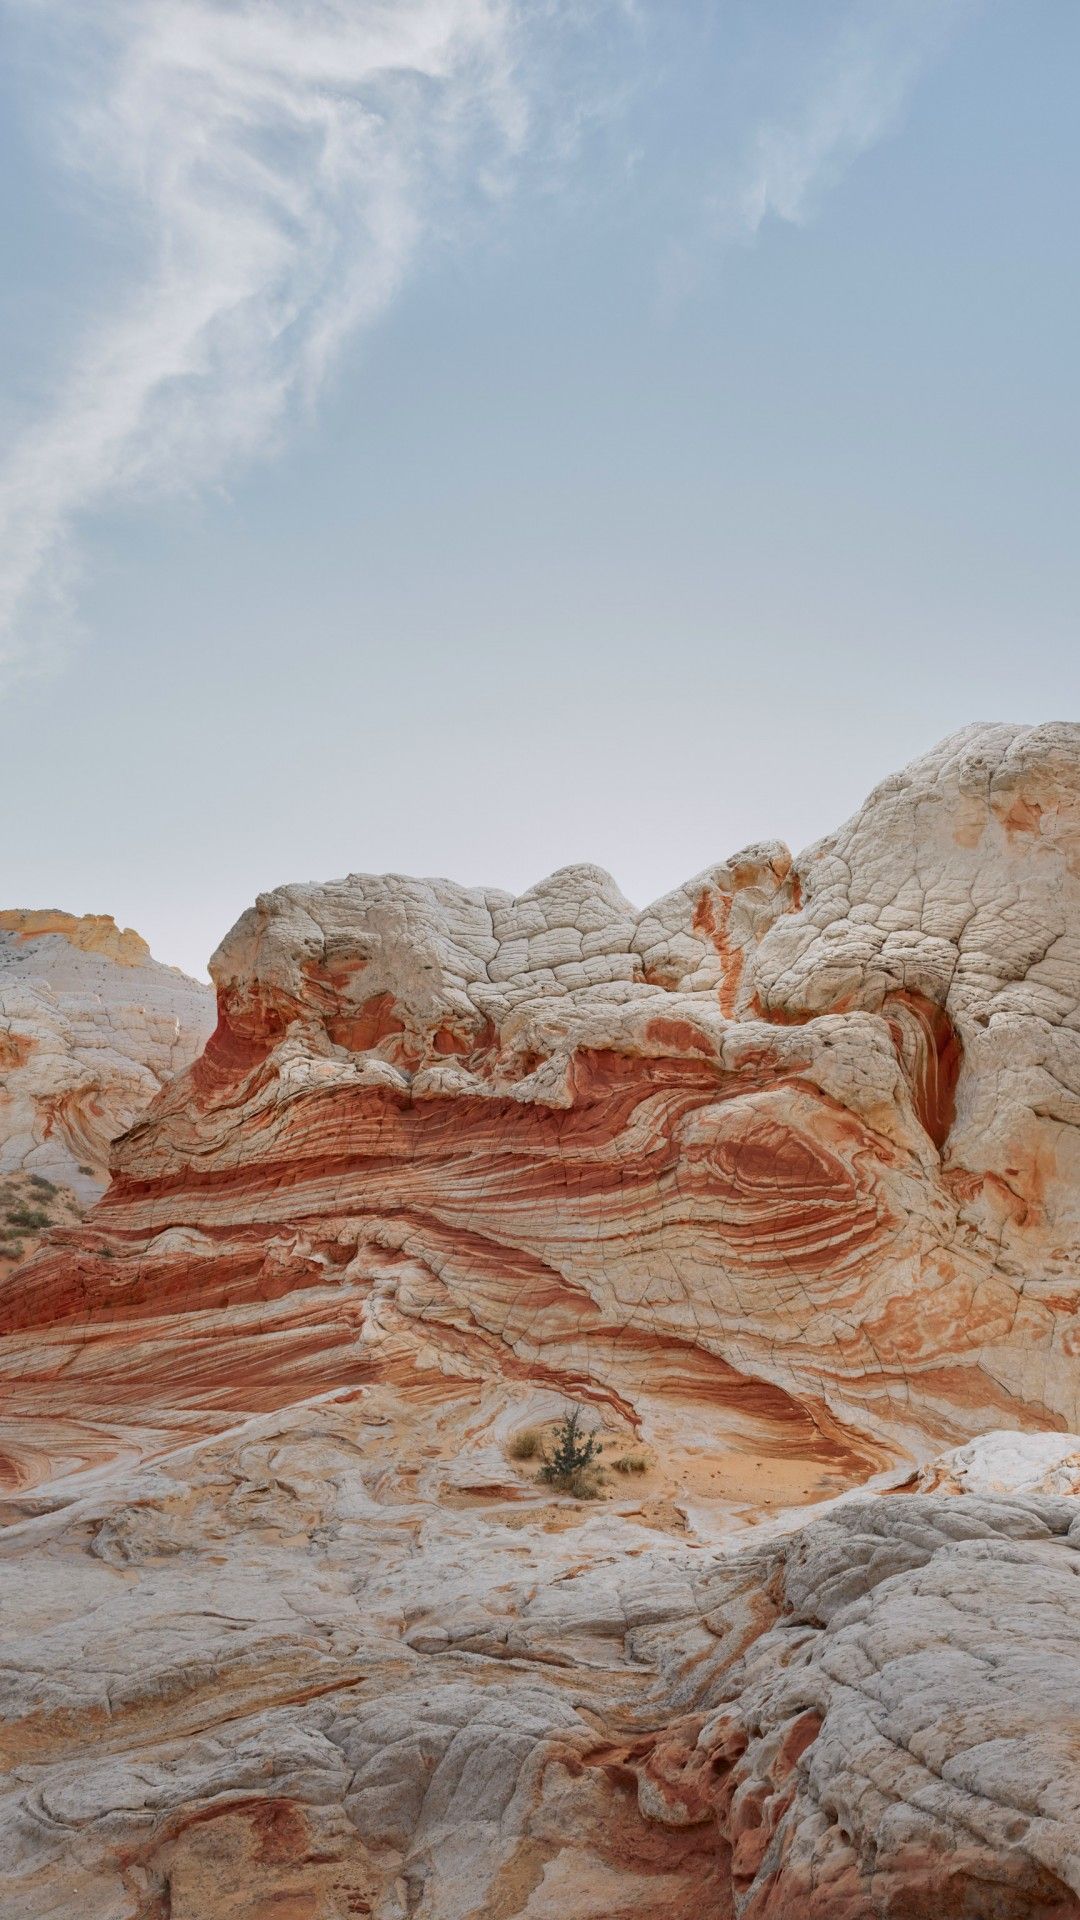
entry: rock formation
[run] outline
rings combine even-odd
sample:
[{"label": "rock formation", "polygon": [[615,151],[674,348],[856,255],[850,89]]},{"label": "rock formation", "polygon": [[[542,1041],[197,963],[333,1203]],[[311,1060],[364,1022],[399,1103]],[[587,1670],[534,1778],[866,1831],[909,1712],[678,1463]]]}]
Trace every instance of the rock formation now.
[{"label": "rock formation", "polygon": [[120,930],[109,915],[77,917],[56,911],[0,910],[0,1176],[21,1173],[72,1191],[84,1203],[97,1198],[107,1180],[110,1143],[141,1113],[166,1081],[193,1061],[214,1026],[211,990],[176,970],[154,961],[144,941],[130,929]]},{"label": "rock formation", "polygon": [[448,1499],[422,1487],[427,1447],[395,1391],[377,1386],[361,1396],[264,1415],[158,1462],[9,1501],[0,1538],[4,1776],[0,1822],[6,1913],[27,1920],[523,1920],[1030,1920],[1076,1920],[1080,1912],[1080,1500],[1043,1496],[909,1495],[844,1501],[804,1529],[726,1552],[675,1539],[603,1504],[574,1510]]},{"label": "rock formation", "polygon": [[[9,1784],[1,1849],[26,1920],[346,1920],[714,1920],[919,1920],[1080,1916],[1078,1469],[1080,1413],[1080,726],[970,728],[882,785],[849,823],[796,859],[777,843],[751,847],[639,913],[598,868],[570,867],[521,896],[391,876],[278,889],[245,914],[212,959],[219,1022],[204,1050],[114,1146],[110,1190],[81,1224],[63,1227],[0,1287],[6,1532],[0,1534],[0,1601],[21,1626],[0,1673]],[[544,1487],[531,1442],[575,1403],[602,1438],[603,1499],[579,1505]]]},{"label": "rock formation", "polygon": [[[880,786],[848,825],[795,861],[777,844],[752,848],[638,913],[597,868],[568,868],[521,897],[393,877],[278,889],[245,914],[212,959],[220,1019],[204,1052],[117,1146],[111,1189],[81,1234],[59,1234],[0,1300],[0,1326],[70,1348],[89,1316],[100,1336],[77,1398],[181,1406],[194,1425],[225,1408],[247,1414],[337,1386],[390,1378],[432,1395],[478,1381],[504,1402],[528,1385],[604,1405],[667,1450],[707,1431],[739,1454],[808,1459],[839,1483],[1000,1426],[1071,1429],[1080,1424],[1077,1318],[1080,1260],[1080,728],[972,728]],[[141,1340],[151,1350],[134,1386],[131,1355]]]},{"label": "rock formation", "polygon": [[921,1492],[940,1491],[983,1494],[1044,1493],[1080,1497],[1080,1440],[1076,1434],[993,1432],[924,1464],[907,1484]]}]

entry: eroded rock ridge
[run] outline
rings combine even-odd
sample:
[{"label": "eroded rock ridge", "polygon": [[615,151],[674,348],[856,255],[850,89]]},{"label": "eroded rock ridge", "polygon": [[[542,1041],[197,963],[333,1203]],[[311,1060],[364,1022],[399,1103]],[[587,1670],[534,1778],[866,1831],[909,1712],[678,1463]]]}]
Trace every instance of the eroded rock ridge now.
[{"label": "eroded rock ridge", "polygon": [[[598,868],[569,867],[521,896],[387,875],[276,889],[243,916],[212,959],[219,1019],[207,1045],[114,1146],[109,1192],[0,1285],[3,1505],[0,1600],[15,1626],[0,1664],[6,1770],[0,1851],[23,1920],[760,1920],[1077,1920],[1080,1915],[1080,726],[971,727],[881,785],[846,826],[796,858],[776,842],[751,847],[638,912]],[[534,1444],[572,1404],[598,1427],[603,1497],[580,1503],[544,1486]]]}]

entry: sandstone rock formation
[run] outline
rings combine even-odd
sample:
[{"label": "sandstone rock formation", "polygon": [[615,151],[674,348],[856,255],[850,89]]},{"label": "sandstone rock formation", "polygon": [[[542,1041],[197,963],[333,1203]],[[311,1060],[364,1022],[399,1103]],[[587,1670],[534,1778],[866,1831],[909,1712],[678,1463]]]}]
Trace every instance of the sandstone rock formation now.
[{"label": "sandstone rock formation", "polygon": [[1064,1433],[1025,1433],[1000,1431],[985,1433],[976,1440],[922,1465],[910,1484],[922,1492],[937,1491],[984,1494],[1044,1493],[1080,1497],[1080,1435]]},{"label": "sandstone rock formation", "polygon": [[165,1081],[194,1060],[214,1025],[211,990],[174,969],[154,961],[144,941],[130,929],[119,930],[110,916],[77,917],[56,911],[0,910],[0,1175],[21,1171],[72,1191],[85,1203],[96,1198],[107,1180],[110,1143],[144,1110]]},{"label": "sandstone rock formation", "polygon": [[1046,1497],[904,1496],[842,1503],[804,1530],[730,1553],[670,1540],[602,1506],[569,1514],[490,1501],[469,1506],[419,1493],[402,1397],[381,1389],[265,1416],[147,1466],[10,1500],[0,1538],[0,1603],[8,1626],[0,1666],[4,1769],[0,1822],[6,1913],[29,1920],[511,1920],[952,1920],[961,1916],[1075,1920],[1080,1910],[1080,1501]]},{"label": "sandstone rock formation", "polygon": [[[795,860],[777,843],[750,848],[639,913],[597,868],[570,867],[521,896],[390,876],[278,889],[245,914],[213,958],[219,1022],[205,1049],[116,1144],[108,1194],[0,1284],[1,1607],[18,1626],[0,1658],[7,1787],[0,1845],[21,1920],[626,1920],[925,1920],[1080,1916],[1077,1435],[1080,1424],[1080,726],[970,728],[879,787],[851,822]],[[573,1403],[603,1429],[604,1498],[581,1506],[546,1489],[519,1443]]]},{"label": "sandstone rock formation", "polygon": [[[795,861],[778,844],[752,848],[638,913],[597,868],[568,868],[520,897],[393,877],[278,889],[245,914],[213,958],[220,1021],[203,1054],[117,1146],[113,1186],[80,1235],[59,1235],[0,1300],[0,1325],[37,1343],[44,1327],[59,1368],[78,1352],[72,1411],[174,1409],[195,1430],[342,1385],[392,1379],[433,1397],[482,1381],[495,1415],[529,1386],[607,1407],[663,1450],[811,1461],[833,1487],[1000,1426],[1071,1429],[1080,1425],[1077,1308],[1080,1292],[1080,727],[971,728],[879,787],[852,821]],[[91,1359],[80,1330],[87,1317],[98,1329]]]}]

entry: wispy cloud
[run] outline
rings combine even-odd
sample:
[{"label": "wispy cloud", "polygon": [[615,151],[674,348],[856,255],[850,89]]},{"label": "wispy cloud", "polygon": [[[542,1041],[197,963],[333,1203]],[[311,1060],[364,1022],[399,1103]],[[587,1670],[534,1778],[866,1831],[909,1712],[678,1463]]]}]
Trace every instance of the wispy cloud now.
[{"label": "wispy cloud", "polygon": [[802,96],[781,116],[766,118],[749,139],[740,176],[714,200],[714,212],[720,230],[743,236],[755,235],[768,216],[799,225],[808,220],[820,196],[850,164],[896,126],[917,79],[949,39],[970,7],[970,0],[861,0],[838,18],[833,31],[807,61]]},{"label": "wispy cloud", "polygon": [[[347,340],[387,309],[426,237],[448,230],[466,199],[499,196],[520,157],[538,137],[567,165],[578,149],[581,123],[602,96],[625,103],[649,82],[650,30],[672,37],[668,0],[93,0],[0,0],[0,12],[49,43],[55,77],[48,110],[54,146],[76,178],[114,205],[139,241],[140,266],[126,295],[80,342],[45,414],[20,436],[0,472],[0,667],[36,660],[70,615],[84,519],[116,499],[155,489],[205,488],[274,446],[296,409],[319,395]],[[803,220],[817,190],[889,125],[957,0],[854,0],[813,43],[803,82],[785,111],[758,117],[721,189],[710,192],[709,230],[674,260],[676,280],[696,250],[758,229],[768,216]],[[550,43],[578,39],[600,20],[601,28],[568,85],[551,85]],[[616,22],[638,54],[635,74],[600,71]],[[720,0],[700,0],[722,22]]]},{"label": "wispy cloud", "polygon": [[917,82],[949,43],[980,0],[844,0],[819,8],[815,30],[781,51],[776,60],[783,104],[763,107],[742,130],[717,179],[705,183],[698,218],[672,239],[661,266],[660,303],[669,314],[696,287],[718,244],[751,243],[771,220],[801,226],[812,218],[826,192],[856,160],[897,128]]},{"label": "wispy cloud", "polygon": [[491,191],[504,164],[525,139],[528,109],[514,72],[514,10],[507,0],[96,0],[92,12],[77,0],[4,0],[8,8],[53,31],[57,57],[82,63],[86,81],[63,91],[64,117],[56,129],[70,162],[146,227],[146,258],[140,282],[121,307],[83,343],[48,416],[22,438],[0,476],[0,635],[10,658],[56,611],[73,557],[69,539],[81,514],[123,490],[207,484],[271,443],[295,402],[317,394],[345,339],[384,310],[399,287],[424,231],[446,214],[463,183]]}]

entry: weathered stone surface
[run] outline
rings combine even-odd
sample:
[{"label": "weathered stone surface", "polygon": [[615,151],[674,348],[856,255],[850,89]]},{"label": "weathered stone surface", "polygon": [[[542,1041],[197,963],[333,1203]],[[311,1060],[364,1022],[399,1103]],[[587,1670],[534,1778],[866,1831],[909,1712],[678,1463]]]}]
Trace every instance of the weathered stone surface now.
[{"label": "weathered stone surface", "polygon": [[747,1920],[858,1915],[950,1920],[950,1916],[1076,1916],[1080,1905],[1080,1502],[1029,1497],[1012,1499],[900,1500],[849,1505],[790,1540],[785,1549],[780,1617],[721,1683],[730,1700],[703,1725],[688,1765],[720,1762],[720,1829],[730,1846],[734,1910]]},{"label": "weathered stone surface", "polygon": [[[205,1431],[224,1409],[247,1414],[345,1384],[391,1379],[435,1395],[443,1382],[525,1383],[607,1406],[667,1453],[702,1443],[755,1459],[812,1458],[833,1488],[1000,1426],[1073,1429],[1080,1423],[1076,1311],[1080,1290],[1080,727],[974,727],[883,784],[845,828],[795,861],[777,844],[751,848],[638,914],[597,868],[568,868],[521,897],[393,876],[278,889],[244,915],[212,960],[221,1017],[205,1052],[121,1141],[112,1188],[80,1235],[59,1235],[0,1297],[0,1325],[41,1349],[40,1330],[87,1418],[171,1407]],[[79,1329],[89,1316],[97,1330],[92,1356]]]},{"label": "weathered stone surface", "polygon": [[[1080,1270],[1080,728],[971,728],[878,789],[852,822],[796,860],[775,843],[750,848],[639,914],[597,868],[569,868],[522,896],[370,875],[264,895],[214,956],[219,1022],[205,1050],[119,1141],[106,1198],[0,1283],[2,1802],[0,1857],[21,1920],[777,1920],[1075,1920],[1080,1916],[1077,1443]],[[578,1505],[543,1486],[521,1434],[545,1431],[571,1401],[603,1426],[604,1497]]]},{"label": "weathered stone surface", "polygon": [[155,962],[145,942],[130,929],[119,929],[110,916],[74,916],[56,911],[0,910],[0,1174],[34,1174],[73,1192],[84,1203],[97,1198],[107,1179],[110,1143],[144,1110],[165,1081],[192,1063],[214,1025],[211,990],[178,971]]},{"label": "weathered stone surface", "polygon": [[4,1769],[0,1837],[8,1909],[22,1920],[259,1920],[280,1912],[310,1920],[511,1920],[869,1916],[911,1920],[996,1914],[1073,1920],[1080,1911],[1080,1501],[1042,1497],[906,1496],[850,1503],[788,1537],[728,1554],[664,1538],[612,1510],[488,1502],[456,1507],[418,1489],[408,1401],[389,1389],[283,1412],[108,1479],[12,1499],[0,1539],[0,1601],[7,1627],[0,1671]]},{"label": "weathered stone surface", "polygon": [[1006,1430],[990,1432],[921,1466],[912,1483],[921,1491],[988,1494],[1021,1493],[1046,1493],[1080,1497],[1080,1433],[1020,1433]]}]

